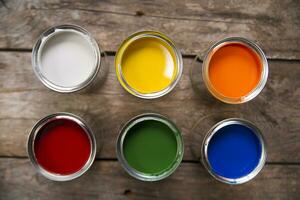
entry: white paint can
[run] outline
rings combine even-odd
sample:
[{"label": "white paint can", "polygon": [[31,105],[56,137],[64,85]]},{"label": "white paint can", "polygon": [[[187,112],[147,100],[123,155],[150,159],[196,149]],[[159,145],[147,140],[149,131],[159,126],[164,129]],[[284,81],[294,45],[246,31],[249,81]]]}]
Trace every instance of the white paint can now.
[{"label": "white paint can", "polygon": [[33,48],[32,57],[33,68],[36,75],[43,84],[54,91],[65,93],[74,92],[86,87],[94,80],[97,75],[101,65],[101,52],[97,43],[87,30],[75,25],[61,25],[52,27],[45,31],[40,37]]}]

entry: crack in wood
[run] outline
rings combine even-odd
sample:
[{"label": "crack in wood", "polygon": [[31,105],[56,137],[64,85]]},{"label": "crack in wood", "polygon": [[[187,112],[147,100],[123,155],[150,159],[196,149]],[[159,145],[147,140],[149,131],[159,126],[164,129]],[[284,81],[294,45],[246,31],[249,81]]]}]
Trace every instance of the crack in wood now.
[{"label": "crack in wood", "polygon": [[[81,11],[97,13],[101,13],[119,15],[136,17],[140,17],[146,15],[143,13],[142,15],[140,11],[136,11],[138,12],[132,14],[132,13],[119,12],[102,10],[97,10],[81,8],[32,8],[32,10],[47,10],[51,11],[56,10],[68,10],[75,11],[73,10]],[[163,19],[175,20],[192,21],[212,22],[220,23],[239,24],[245,24],[256,25],[256,23],[248,22],[231,21],[221,20],[202,19],[198,19],[185,17],[178,17],[170,16],[172,17],[157,15],[150,15],[148,14],[145,16],[149,17]]]},{"label": "crack in wood", "polygon": [[32,52],[32,49],[28,48],[0,48],[0,52]]}]

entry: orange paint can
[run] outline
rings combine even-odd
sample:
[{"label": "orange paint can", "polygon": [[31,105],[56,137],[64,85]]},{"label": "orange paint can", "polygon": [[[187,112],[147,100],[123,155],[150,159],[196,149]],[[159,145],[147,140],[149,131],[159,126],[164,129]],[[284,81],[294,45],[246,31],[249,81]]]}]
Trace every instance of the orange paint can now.
[{"label": "orange paint can", "polygon": [[218,99],[226,103],[233,104],[240,104],[249,101],[258,95],[264,87],[266,83],[268,75],[268,63],[265,54],[258,45],[248,39],[236,37],[229,38],[226,38],[216,43],[210,47],[203,61],[202,73],[204,82],[211,94]]}]

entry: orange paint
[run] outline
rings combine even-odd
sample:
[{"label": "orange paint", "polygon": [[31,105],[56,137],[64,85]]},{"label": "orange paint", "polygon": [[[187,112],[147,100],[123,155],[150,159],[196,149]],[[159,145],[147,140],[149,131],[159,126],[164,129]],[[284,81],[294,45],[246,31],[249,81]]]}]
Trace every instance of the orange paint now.
[{"label": "orange paint", "polygon": [[251,49],[241,44],[229,44],[219,48],[212,56],[209,63],[209,79],[211,84],[217,92],[221,94],[226,97],[237,98],[245,96],[251,92],[258,84],[261,78],[262,68],[262,64],[258,55]]}]

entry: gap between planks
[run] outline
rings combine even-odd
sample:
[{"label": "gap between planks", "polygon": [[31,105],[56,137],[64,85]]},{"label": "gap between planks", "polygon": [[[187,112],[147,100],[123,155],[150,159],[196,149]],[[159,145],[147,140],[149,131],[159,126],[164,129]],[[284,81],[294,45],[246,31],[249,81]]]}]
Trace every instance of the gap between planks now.
[{"label": "gap between planks", "polygon": [[[289,165],[300,166],[300,162],[266,162],[266,165]],[[0,160],[3,159],[30,159],[26,156],[0,156]],[[116,158],[95,158],[95,162],[103,161],[110,162],[116,162],[119,160]],[[182,160],[182,164],[183,163],[200,164],[202,162],[195,160]]]},{"label": "gap between planks", "polygon": [[[26,48],[0,48],[0,52],[10,52],[27,53],[31,53],[32,51],[32,49]],[[274,61],[287,61],[296,62],[300,62],[300,59],[276,58],[267,58],[267,60]],[[197,54],[182,54],[182,57],[185,58],[189,58],[193,59],[196,58]],[[116,51],[104,51],[103,53],[108,56],[114,56],[116,55]],[[201,63],[203,60],[200,59]]]}]

